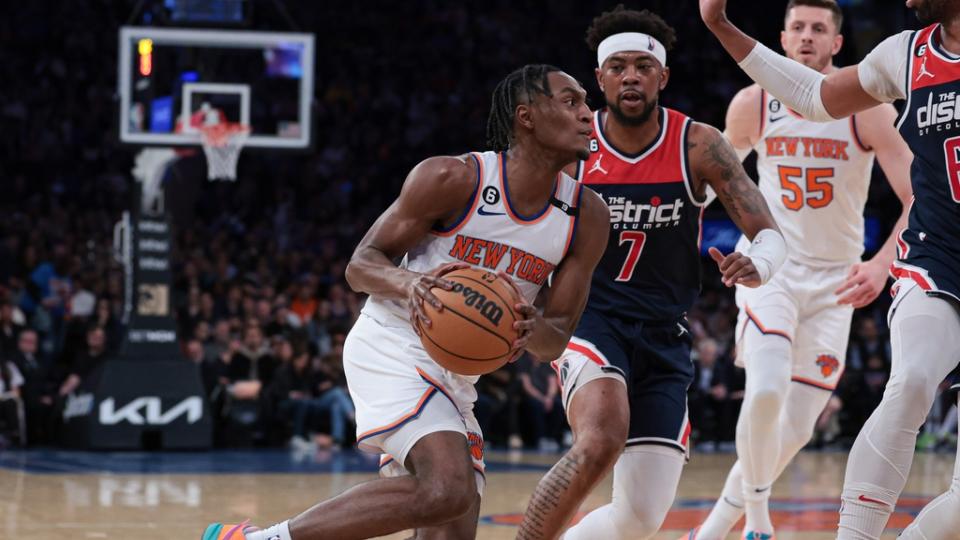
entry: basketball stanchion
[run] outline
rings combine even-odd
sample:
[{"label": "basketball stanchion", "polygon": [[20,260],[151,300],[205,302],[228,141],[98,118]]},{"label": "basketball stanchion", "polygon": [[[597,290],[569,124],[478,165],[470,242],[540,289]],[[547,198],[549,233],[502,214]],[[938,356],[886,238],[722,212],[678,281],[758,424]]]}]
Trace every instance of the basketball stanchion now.
[{"label": "basketball stanchion", "polygon": [[138,155],[132,173],[136,180],[131,189],[131,207],[114,231],[115,256],[124,265],[124,286],[123,341],[118,351],[95,368],[73,392],[66,396],[62,413],[64,441],[72,447],[91,449],[201,449],[212,446],[212,419],[198,366],[184,359],[179,347],[173,301],[172,257],[174,236],[169,214],[164,205],[165,192],[164,179],[169,168],[179,157],[173,148],[145,148]]}]

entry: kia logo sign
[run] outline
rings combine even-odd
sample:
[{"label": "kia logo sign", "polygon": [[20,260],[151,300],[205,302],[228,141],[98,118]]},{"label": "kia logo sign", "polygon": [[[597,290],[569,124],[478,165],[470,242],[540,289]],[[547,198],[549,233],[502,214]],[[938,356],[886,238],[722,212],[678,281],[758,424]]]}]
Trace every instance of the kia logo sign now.
[{"label": "kia logo sign", "polygon": [[197,422],[203,417],[203,400],[198,396],[188,397],[167,410],[163,411],[160,397],[148,396],[137,398],[120,408],[116,410],[114,398],[107,398],[100,403],[99,410],[99,422],[104,425],[114,425],[126,421],[133,425],[165,425],[169,424],[181,416],[186,415],[186,421],[189,425]]}]

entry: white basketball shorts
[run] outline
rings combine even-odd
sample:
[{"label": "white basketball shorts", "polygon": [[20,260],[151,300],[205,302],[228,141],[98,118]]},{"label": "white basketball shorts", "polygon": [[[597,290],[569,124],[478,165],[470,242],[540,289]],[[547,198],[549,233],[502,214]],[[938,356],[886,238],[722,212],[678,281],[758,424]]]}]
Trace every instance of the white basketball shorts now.
[{"label": "white basketball shorts", "polygon": [[356,409],[357,437],[358,445],[362,450],[381,454],[381,475],[394,476],[407,473],[403,466],[410,451],[418,441],[429,434],[444,431],[452,431],[464,434],[477,476],[478,490],[482,490],[484,469],[482,432],[473,414],[473,404],[476,399],[475,378],[462,376],[445,370],[428,357],[408,321],[378,309],[372,314],[365,309],[344,342],[343,363],[349,391]]},{"label": "white basketball shorts", "polygon": [[754,325],[762,335],[762,339],[788,339],[792,345],[792,381],[830,391],[835,389],[845,366],[845,359],[853,310],[851,306],[837,304],[838,297],[834,292],[844,281],[852,263],[828,266],[815,266],[788,260],[768,283],[755,289],[737,285],[736,300],[739,310],[737,329],[737,365],[743,366],[743,354],[750,354],[751,344],[744,338],[747,325]]}]

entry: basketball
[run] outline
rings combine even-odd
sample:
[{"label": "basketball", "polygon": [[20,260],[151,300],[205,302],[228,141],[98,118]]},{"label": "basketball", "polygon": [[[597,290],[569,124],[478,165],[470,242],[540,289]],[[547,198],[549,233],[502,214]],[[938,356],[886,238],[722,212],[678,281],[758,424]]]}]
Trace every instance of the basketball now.
[{"label": "basketball", "polygon": [[431,292],[438,297],[445,308],[438,310],[428,303],[424,303],[424,308],[432,323],[431,327],[420,326],[421,342],[431,358],[443,367],[453,372],[464,375],[480,375],[494,371],[506,363],[511,355],[511,346],[518,334],[512,324],[521,317],[514,309],[514,305],[521,299],[513,284],[495,273],[474,268],[467,268],[454,271],[442,277],[454,283],[453,290],[434,288]]}]

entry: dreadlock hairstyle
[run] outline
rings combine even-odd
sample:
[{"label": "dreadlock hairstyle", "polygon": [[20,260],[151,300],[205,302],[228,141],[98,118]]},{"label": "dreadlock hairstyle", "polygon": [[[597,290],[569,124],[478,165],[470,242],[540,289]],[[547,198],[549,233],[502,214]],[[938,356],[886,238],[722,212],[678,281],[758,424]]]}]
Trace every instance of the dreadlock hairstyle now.
[{"label": "dreadlock hairstyle", "polygon": [[638,11],[625,8],[623,4],[619,4],[613,10],[602,13],[593,20],[586,33],[585,40],[591,51],[596,52],[601,42],[608,37],[615,34],[627,32],[640,32],[651,36],[661,42],[667,51],[671,51],[676,41],[676,35],[674,29],[665,22],[660,16],[647,10]]},{"label": "dreadlock hairstyle", "polygon": [[496,151],[504,151],[508,149],[514,137],[513,127],[517,105],[522,103],[531,104],[535,95],[553,96],[549,86],[548,73],[562,71],[555,66],[544,64],[528,64],[510,73],[495,87],[492,97],[492,103],[487,125],[487,143],[490,148]]}]

